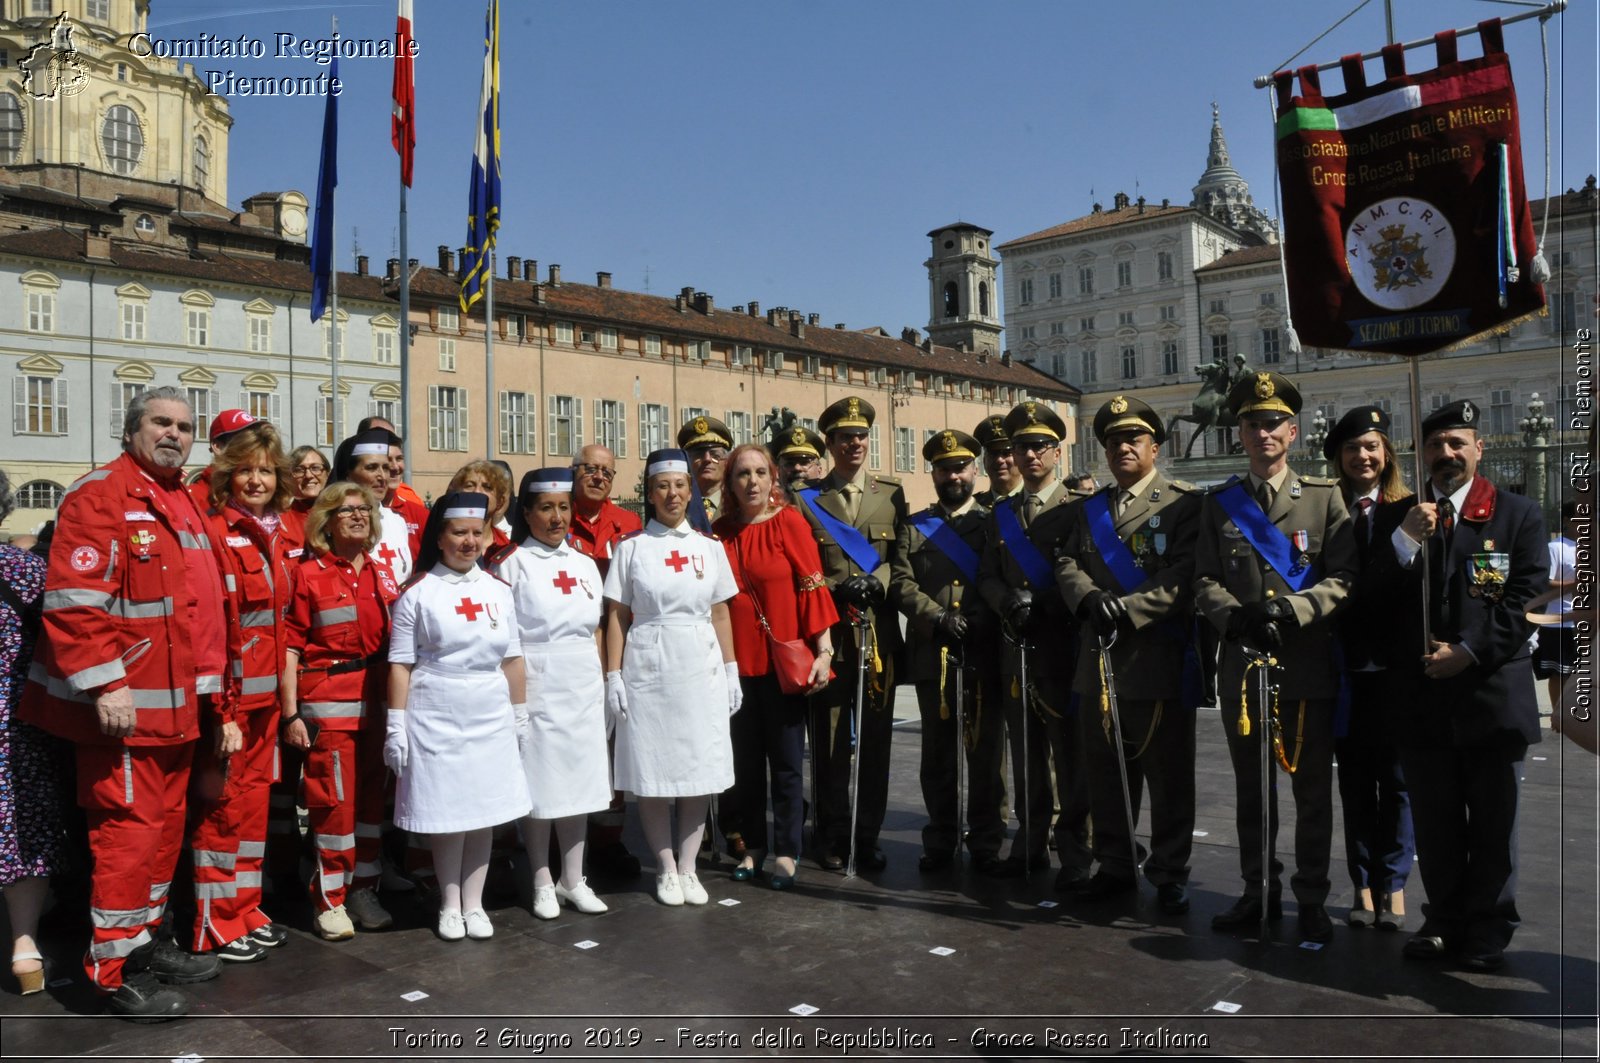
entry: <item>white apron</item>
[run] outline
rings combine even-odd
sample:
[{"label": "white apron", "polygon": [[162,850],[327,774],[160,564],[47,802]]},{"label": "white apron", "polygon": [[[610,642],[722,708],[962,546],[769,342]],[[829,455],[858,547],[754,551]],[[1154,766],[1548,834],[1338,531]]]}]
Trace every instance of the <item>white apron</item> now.
[{"label": "white apron", "polygon": [[604,713],[604,679],[595,641],[591,638],[548,643],[522,643],[527,672],[527,704],[531,714],[533,738],[523,760],[532,807],[531,816],[545,820],[607,810],[613,797]]}]

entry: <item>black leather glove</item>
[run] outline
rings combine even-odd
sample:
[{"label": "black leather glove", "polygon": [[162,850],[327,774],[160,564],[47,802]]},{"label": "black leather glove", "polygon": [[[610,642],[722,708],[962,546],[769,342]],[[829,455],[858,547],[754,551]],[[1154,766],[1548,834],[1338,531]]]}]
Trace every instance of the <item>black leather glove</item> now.
[{"label": "black leather glove", "polygon": [[881,583],[873,576],[866,574],[858,574],[849,577],[836,586],[834,593],[836,600],[848,606],[854,606],[859,609],[872,609],[882,604],[885,599],[885,591]]},{"label": "black leather glove", "polygon": [[968,620],[958,612],[951,609],[945,609],[941,614],[936,623],[936,630],[939,636],[948,644],[960,643],[965,637],[968,629]]},{"label": "black leather glove", "polygon": [[1002,610],[1005,622],[1015,636],[1027,633],[1032,614],[1033,602],[1031,591],[1026,588],[1016,588],[1009,591],[1002,603]]},{"label": "black leather glove", "polygon": [[1285,597],[1275,597],[1270,599],[1265,603],[1264,610],[1265,616],[1284,631],[1291,630],[1297,627],[1298,623],[1291,602]]},{"label": "black leather glove", "polygon": [[1282,633],[1278,623],[1272,620],[1263,620],[1251,628],[1245,635],[1246,640],[1258,649],[1270,652],[1275,652],[1281,649],[1283,644]]},{"label": "black leather glove", "polygon": [[1077,613],[1079,620],[1089,626],[1100,638],[1108,638],[1115,633],[1120,622],[1127,618],[1127,611],[1120,598],[1106,591],[1097,589],[1092,591],[1081,600]]},{"label": "black leather glove", "polygon": [[1260,624],[1270,619],[1266,614],[1266,607],[1263,602],[1245,602],[1230,613],[1226,625],[1225,634],[1228,639],[1235,640],[1245,637]]}]

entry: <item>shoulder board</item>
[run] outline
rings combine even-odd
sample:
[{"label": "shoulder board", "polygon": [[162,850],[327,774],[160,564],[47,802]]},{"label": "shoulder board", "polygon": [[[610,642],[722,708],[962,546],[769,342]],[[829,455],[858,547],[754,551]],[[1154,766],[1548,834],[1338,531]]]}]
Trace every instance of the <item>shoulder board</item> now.
[{"label": "shoulder board", "polygon": [[898,478],[873,474],[870,478],[876,481],[891,486],[901,486],[901,480]]},{"label": "shoulder board", "polygon": [[1097,492],[1086,491],[1074,488],[1067,488],[1066,493],[1069,498],[1086,498],[1091,497]]},{"label": "shoulder board", "polygon": [[1206,489],[1202,489],[1187,481],[1175,480],[1169,480],[1167,486],[1171,489],[1182,493],[1191,494],[1202,494],[1206,493]]},{"label": "shoulder board", "polygon": [[936,515],[937,507],[935,503],[928,506],[912,514],[913,517],[918,518],[930,515]]},{"label": "shoulder board", "polygon": [[1333,488],[1338,486],[1338,480],[1334,478],[1319,477],[1303,475],[1298,478],[1303,485],[1327,488]]},{"label": "shoulder board", "polygon": [[511,584],[497,573],[485,571],[490,578],[500,583],[508,589],[511,589]]},{"label": "shoulder board", "polygon": [[641,528],[623,534],[617,537],[616,542],[623,542],[639,536],[643,534],[643,529]]}]

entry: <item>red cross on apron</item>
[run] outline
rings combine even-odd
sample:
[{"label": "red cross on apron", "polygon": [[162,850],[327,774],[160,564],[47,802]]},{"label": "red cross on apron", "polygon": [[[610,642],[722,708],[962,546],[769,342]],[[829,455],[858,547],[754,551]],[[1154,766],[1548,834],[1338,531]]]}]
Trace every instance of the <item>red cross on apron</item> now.
[{"label": "red cross on apron", "polygon": [[559,578],[553,580],[551,584],[561,590],[564,595],[571,595],[573,587],[577,585],[578,581],[562,570],[559,574]]},{"label": "red cross on apron", "polygon": [[477,614],[483,611],[483,607],[469,598],[463,597],[458,606],[454,611],[458,614],[465,616],[469,622],[475,621]]},{"label": "red cross on apron", "polygon": [[664,563],[668,566],[673,568],[675,572],[681,573],[685,565],[689,564],[689,558],[682,555],[675,549],[671,555],[664,559]]},{"label": "red cross on apron", "polygon": [[389,543],[384,542],[377,552],[379,557],[386,564],[392,566],[394,560],[399,556],[398,552],[393,549]]}]

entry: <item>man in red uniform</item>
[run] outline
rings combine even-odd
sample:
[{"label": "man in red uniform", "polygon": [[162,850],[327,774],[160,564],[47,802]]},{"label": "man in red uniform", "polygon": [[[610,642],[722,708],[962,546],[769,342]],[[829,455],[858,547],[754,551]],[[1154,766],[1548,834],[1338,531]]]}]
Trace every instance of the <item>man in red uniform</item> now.
[{"label": "man in red uniform", "polygon": [[[593,559],[604,580],[616,541],[642,529],[640,517],[609,500],[615,477],[615,456],[611,450],[598,444],[591,444],[580,451],[572,466],[574,475],[573,510],[569,540],[579,551]],[[587,844],[590,866],[598,874],[619,878],[636,878],[640,871],[640,861],[628,851],[622,841],[625,813],[625,803],[622,793],[614,793],[610,810],[589,815]]]},{"label": "man in red uniform", "polygon": [[[185,984],[216,977],[221,963],[214,955],[191,956],[156,938],[184,833],[187,787],[203,706],[217,712],[226,653],[222,582],[201,515],[182,483],[182,468],[193,442],[193,414],[181,390],[164,386],[139,395],[126,409],[122,455],[76,482],[62,501],[49,563],[40,641],[20,708],[22,719],[75,743],[78,803],[86,809],[93,866],[91,889],[92,942],[83,962],[90,981],[109,998],[110,1012],[137,1021],[164,1021],[187,1013],[188,1000],[158,983]],[[218,718],[219,754],[237,750],[240,732],[231,720]]]}]

